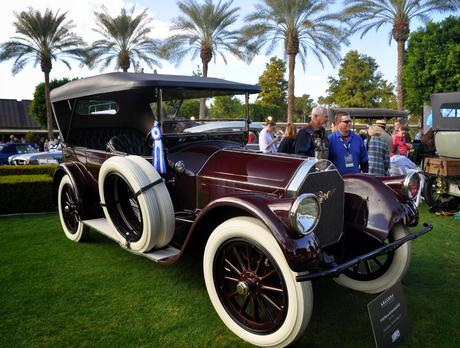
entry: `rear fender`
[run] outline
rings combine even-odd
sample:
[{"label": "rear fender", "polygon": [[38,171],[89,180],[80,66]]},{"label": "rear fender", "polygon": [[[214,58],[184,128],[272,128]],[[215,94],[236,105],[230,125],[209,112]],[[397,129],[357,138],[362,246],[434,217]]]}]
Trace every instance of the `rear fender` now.
[{"label": "rear fender", "polygon": [[[362,227],[365,232],[382,242],[386,240],[389,233],[395,224],[401,223],[406,226],[415,226],[418,222],[418,215],[416,207],[410,202],[405,203],[401,201],[401,197],[395,190],[378,178],[368,175],[345,175],[344,178],[346,199],[345,202],[345,226],[356,225],[355,217],[358,216],[361,218]],[[393,184],[397,186],[397,179]]]},{"label": "rear fender", "polygon": [[99,204],[100,200],[98,190],[97,181],[86,168],[85,166],[77,162],[67,162],[58,166],[54,175],[53,182],[53,190],[55,199],[55,203],[57,206],[57,195],[60,182],[63,176],[67,174],[72,182],[80,209],[81,220],[103,217],[103,212]]},{"label": "rear fender", "polygon": [[320,253],[319,244],[315,235],[311,233],[305,236],[301,236],[290,227],[289,220],[289,211],[294,199],[279,199],[262,194],[252,193],[242,193],[221,197],[211,202],[199,213],[191,227],[184,245],[182,251],[184,250],[191,236],[197,231],[210,234],[216,226],[229,218],[243,215],[255,217],[263,223],[273,235],[282,250],[291,269],[297,272],[305,271],[310,263],[318,260]]}]

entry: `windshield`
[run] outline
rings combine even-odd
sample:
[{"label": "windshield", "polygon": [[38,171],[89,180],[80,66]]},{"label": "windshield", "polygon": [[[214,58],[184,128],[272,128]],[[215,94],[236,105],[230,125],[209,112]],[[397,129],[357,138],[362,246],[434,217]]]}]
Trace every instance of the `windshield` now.
[{"label": "windshield", "polygon": [[[217,96],[219,97],[207,98],[204,107],[205,118],[200,118],[200,99],[178,99],[163,101],[161,110],[163,127],[163,134],[186,134],[209,133],[222,133],[243,132],[247,131],[246,106],[241,97],[235,96]],[[158,108],[157,103],[151,103],[152,112],[156,115],[158,114]]]},{"label": "windshield", "polygon": [[36,149],[32,146],[29,144],[20,144],[22,145],[17,145],[17,153],[20,154],[27,153],[36,152]]}]

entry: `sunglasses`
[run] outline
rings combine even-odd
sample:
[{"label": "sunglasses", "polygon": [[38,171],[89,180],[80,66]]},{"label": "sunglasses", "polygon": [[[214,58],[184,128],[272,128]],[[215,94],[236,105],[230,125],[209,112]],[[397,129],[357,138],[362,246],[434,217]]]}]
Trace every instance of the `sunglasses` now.
[{"label": "sunglasses", "polygon": [[342,122],[348,124],[349,124],[353,121],[349,120],[344,120],[340,122]]}]

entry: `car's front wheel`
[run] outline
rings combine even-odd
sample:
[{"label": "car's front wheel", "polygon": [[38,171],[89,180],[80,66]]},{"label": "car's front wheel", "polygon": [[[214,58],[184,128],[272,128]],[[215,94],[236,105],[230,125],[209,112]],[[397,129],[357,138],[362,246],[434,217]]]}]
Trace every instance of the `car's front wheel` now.
[{"label": "car's front wheel", "polygon": [[[359,263],[346,270],[338,277],[334,279],[338,284],[354,290],[372,294],[381,292],[391,287],[403,277],[408,269],[411,261],[411,241],[405,243],[394,251]],[[408,234],[407,228],[399,224],[390,231],[389,242],[403,238]]]},{"label": "car's front wheel", "polygon": [[242,339],[255,345],[269,347],[286,346],[301,336],[310,319],[313,306],[313,294],[310,282],[296,282],[296,272],[291,271],[279,246],[270,232],[263,223],[253,217],[237,217],[225,221],[213,231],[207,242],[203,260],[204,276],[208,293],[215,310],[227,327]]},{"label": "car's front wheel", "polygon": [[80,216],[80,212],[79,205],[73,184],[68,175],[64,175],[60,182],[58,190],[58,211],[62,227],[67,238],[73,241],[78,242],[83,241],[87,234],[89,228],[82,223]]}]

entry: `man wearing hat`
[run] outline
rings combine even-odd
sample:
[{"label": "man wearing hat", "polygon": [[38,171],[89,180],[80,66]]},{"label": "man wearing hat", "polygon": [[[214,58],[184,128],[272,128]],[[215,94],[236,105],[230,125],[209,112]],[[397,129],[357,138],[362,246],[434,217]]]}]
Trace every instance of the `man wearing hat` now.
[{"label": "man wearing hat", "polygon": [[384,132],[383,133],[381,136],[385,141],[387,144],[388,152],[389,154],[392,147],[392,139],[391,135],[386,132],[386,120],[384,119],[380,120],[377,120],[375,124],[377,126],[378,126],[383,129]]}]

